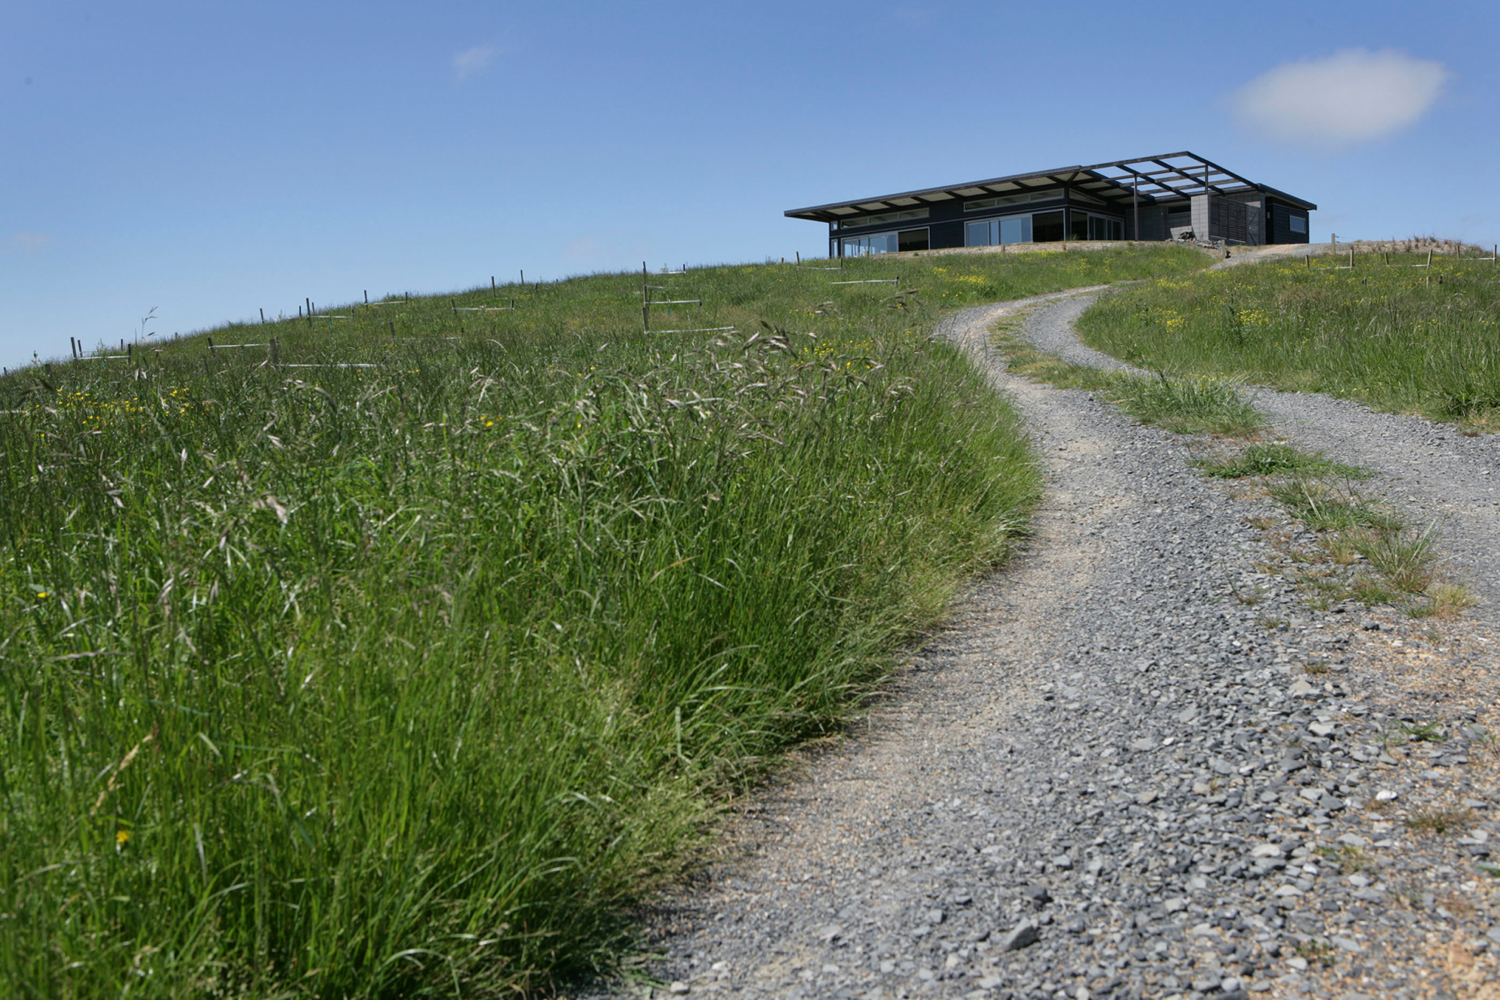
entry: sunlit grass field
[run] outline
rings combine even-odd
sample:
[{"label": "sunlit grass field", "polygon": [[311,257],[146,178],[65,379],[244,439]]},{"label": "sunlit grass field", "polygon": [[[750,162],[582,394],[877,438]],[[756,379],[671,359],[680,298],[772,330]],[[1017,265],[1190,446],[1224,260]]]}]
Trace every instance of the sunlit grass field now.
[{"label": "sunlit grass field", "polygon": [[1466,259],[1437,253],[1428,268],[1426,253],[1390,253],[1357,253],[1352,269],[1347,254],[1315,257],[1310,268],[1301,258],[1156,280],[1104,299],[1083,317],[1078,327],[1088,344],[1152,370],[1232,379],[1356,398],[1382,409],[1459,422],[1476,429],[1500,428],[1500,270],[1471,249]]},{"label": "sunlit grass field", "polygon": [[[319,310],[319,317],[221,329],[118,359],[35,366],[0,382],[0,994],[25,998],[474,996],[537,989],[606,968],[629,938],[624,909],[690,857],[716,806],[791,741],[827,731],[940,614],[965,577],[1003,557],[1040,488],[1015,418],[961,355],[929,337],[939,309],[1123,279],[1182,274],[1204,263],[1195,251],[1162,249],[852,261],[842,273],[776,265],[715,267],[649,277],[653,296],[705,302],[653,311],[655,329],[735,329],[642,335],[639,273]],[[830,284],[899,276],[898,284]]]}]

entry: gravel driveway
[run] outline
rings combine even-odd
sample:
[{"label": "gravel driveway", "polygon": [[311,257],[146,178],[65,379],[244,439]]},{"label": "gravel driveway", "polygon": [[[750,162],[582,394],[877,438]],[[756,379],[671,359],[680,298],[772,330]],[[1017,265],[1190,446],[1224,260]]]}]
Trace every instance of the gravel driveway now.
[{"label": "gravel driveway", "polygon": [[[1500,625],[1500,435],[1466,437],[1451,425],[1373,411],[1356,401],[1315,394],[1285,392],[1263,387],[1248,387],[1247,393],[1252,404],[1269,418],[1274,430],[1308,448],[1320,450],[1339,460],[1377,470],[1382,474],[1365,488],[1401,509],[1410,523],[1438,522],[1442,532],[1441,550],[1453,574],[1485,600],[1478,614]],[[1075,333],[1074,322],[1098,298],[1099,290],[1091,289],[1072,295],[1051,308],[1034,313],[1027,325],[1026,336],[1037,346],[1073,362],[1092,367],[1149,374],[1083,344]]]},{"label": "gravel driveway", "polygon": [[[809,751],[775,784],[730,814],[721,860],[646,913],[661,994],[773,997],[1196,998],[1264,997],[1393,998],[1497,996],[1500,900],[1485,867],[1496,826],[1496,752],[1486,730],[1499,697],[1493,651],[1500,643],[1484,618],[1439,627],[1346,606],[1311,612],[1281,575],[1287,556],[1247,522],[1282,515],[1240,487],[1207,481],[1186,466],[1184,441],[1132,422],[1086,392],[1054,389],[1006,374],[987,344],[987,329],[1001,317],[1027,311],[1023,335],[1082,360],[1070,324],[1090,298],[1076,293],[961,311],[940,330],[974,353],[1027,418],[1050,486],[1026,547],[1009,566],[982,581],[842,741]],[[1304,445],[1390,471],[1399,500],[1447,516],[1451,556],[1493,597],[1496,511],[1480,468],[1495,446],[1326,400],[1264,394],[1256,399]]]}]

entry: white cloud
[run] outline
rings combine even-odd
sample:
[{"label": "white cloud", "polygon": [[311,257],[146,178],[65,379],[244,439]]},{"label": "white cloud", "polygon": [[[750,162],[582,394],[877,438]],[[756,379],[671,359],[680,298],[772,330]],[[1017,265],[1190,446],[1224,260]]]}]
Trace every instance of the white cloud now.
[{"label": "white cloud", "polygon": [[1386,138],[1414,125],[1436,100],[1451,74],[1440,62],[1418,59],[1393,50],[1374,51],[1346,50],[1327,57],[1283,64],[1247,83],[1231,96],[1230,106],[1239,124],[1251,133],[1285,144],[1298,144],[1326,150]]},{"label": "white cloud", "polygon": [[564,254],[570,257],[584,259],[592,259],[601,256],[601,249],[599,240],[592,236],[583,236],[568,242],[563,249]]},{"label": "white cloud", "polygon": [[564,244],[561,248],[562,255],[568,259],[602,265],[642,259],[650,255],[648,243],[639,233],[627,230],[615,230],[595,233],[582,234]]},{"label": "white cloud", "polygon": [[493,45],[484,44],[467,49],[453,56],[451,61],[454,78],[461,82],[476,74],[488,66],[498,51]]},{"label": "white cloud", "polygon": [[57,237],[52,234],[20,232],[13,235],[10,242],[16,248],[24,252],[36,254],[44,252],[57,242]]}]

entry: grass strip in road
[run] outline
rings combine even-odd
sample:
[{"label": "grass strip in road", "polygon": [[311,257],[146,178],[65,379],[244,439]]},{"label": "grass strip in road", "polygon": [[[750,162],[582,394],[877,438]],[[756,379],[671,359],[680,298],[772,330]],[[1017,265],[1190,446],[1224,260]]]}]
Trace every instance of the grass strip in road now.
[{"label": "grass strip in road", "polygon": [[1433,583],[1434,545],[1437,538],[1436,526],[1430,525],[1419,531],[1407,533],[1388,530],[1371,531],[1355,536],[1354,543],[1357,550],[1386,582],[1403,594],[1423,594]]},{"label": "grass strip in road", "polygon": [[1252,435],[1264,425],[1264,418],[1245,400],[1236,385],[1197,377],[1141,376],[1089,367],[1070,362],[1032,346],[1017,335],[1018,323],[999,326],[995,343],[1005,355],[1011,372],[1061,388],[1087,390],[1100,395],[1140,422],[1183,435],[1200,434],[1241,437]]},{"label": "grass strip in road", "polygon": [[1292,551],[1295,580],[1309,592],[1312,606],[1327,607],[1342,600],[1354,600],[1370,606],[1391,605],[1414,617],[1454,618],[1476,602],[1467,587],[1442,579],[1434,549],[1438,536],[1437,525],[1412,527],[1383,505],[1370,503],[1351,491],[1339,491],[1322,484],[1293,480],[1271,484],[1268,493],[1318,536],[1312,548]]},{"label": "grass strip in road", "polygon": [[1267,487],[1270,496],[1311,530],[1319,532],[1359,528],[1385,532],[1400,531],[1404,525],[1398,514],[1386,507],[1368,502],[1352,489],[1336,487],[1304,475],[1280,479]]},{"label": "grass strip in road", "polygon": [[[830,288],[826,274],[779,265],[711,268],[652,279],[704,304],[652,313],[675,326],[737,329],[703,335],[641,333],[640,275],[611,275],[337,309],[351,320],[295,319],[212,331],[218,345],[276,342],[271,349],[212,350],[198,337],[131,360],[29,368],[1,385],[0,474],[0,994],[32,998],[488,995],[542,989],[608,965],[626,940],[625,909],[687,857],[721,796],[753,778],[788,742],[834,729],[859,694],[886,675],[903,644],[933,625],[964,577],[1003,557],[1036,497],[1039,483],[1014,416],[958,351],[930,340],[936,307],[1197,268],[1199,254],[1164,250],[849,261],[853,277],[902,276],[895,296],[874,285]],[[499,299],[517,309],[463,313]]]},{"label": "grass strip in road", "polygon": [[1090,346],[1138,366],[1358,399],[1380,409],[1457,422],[1473,433],[1500,429],[1500,275],[1495,263],[1437,254],[1427,267],[1425,253],[1356,254],[1354,268],[1344,267],[1347,256],[1313,258],[1311,267],[1299,258],[1154,280],[1105,298],[1084,314],[1077,326]]},{"label": "grass strip in road", "polygon": [[1390,604],[1398,606],[1414,617],[1453,617],[1475,603],[1467,588],[1440,579],[1434,547],[1439,533],[1435,524],[1411,529],[1391,507],[1366,499],[1354,486],[1352,480],[1372,477],[1372,471],[1332,461],[1319,454],[1309,454],[1289,445],[1255,443],[1238,454],[1219,454],[1193,463],[1206,474],[1214,478],[1263,479],[1266,494],[1317,537],[1314,546],[1295,549],[1287,538],[1272,537],[1296,562],[1294,577],[1312,596],[1313,605],[1326,607],[1339,600],[1352,599],[1369,605]]},{"label": "grass strip in road", "polygon": [[1336,476],[1352,479],[1366,479],[1375,474],[1370,470],[1332,461],[1324,457],[1321,453],[1311,454],[1284,443],[1258,443],[1251,445],[1238,455],[1228,457],[1218,456],[1201,460],[1194,464],[1206,474],[1215,478],[1235,479],[1271,475],[1296,476]]},{"label": "grass strip in road", "polygon": [[1244,399],[1237,387],[1224,381],[1197,377],[1169,377],[1163,374],[1154,377],[1116,376],[1108,391],[1110,396],[1123,410],[1143,423],[1158,426],[1177,434],[1205,434],[1242,437],[1255,433],[1264,425],[1264,418]]}]

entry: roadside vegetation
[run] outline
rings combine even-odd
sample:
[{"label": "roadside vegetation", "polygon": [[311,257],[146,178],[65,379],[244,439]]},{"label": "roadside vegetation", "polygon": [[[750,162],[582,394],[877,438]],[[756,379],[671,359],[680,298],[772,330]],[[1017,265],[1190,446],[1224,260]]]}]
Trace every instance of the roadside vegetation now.
[{"label": "roadside vegetation", "polygon": [[1004,557],[1040,488],[1014,417],[956,350],[928,339],[938,308],[1193,270],[1200,254],[1164,249],[851,261],[842,273],[779,265],[721,267],[648,277],[655,299],[703,299],[652,310],[652,328],[711,332],[641,334],[641,275],[613,275],[321,309],[316,317],[229,327],[118,359],[35,366],[0,383],[0,993],[23,998],[454,996],[536,990],[607,966],[629,938],[623,910],[688,858],[718,800],[754,778],[788,742],[828,731],[891,667],[902,645],[934,623],[965,576]]},{"label": "roadside vegetation", "polygon": [[1478,250],[1447,245],[1449,252],[1430,255],[1414,243],[1394,244],[1394,252],[1356,250],[1351,268],[1348,253],[1313,257],[1310,267],[1303,257],[1152,281],[1105,298],[1082,317],[1078,330],[1089,345],[1143,368],[1355,398],[1381,409],[1459,423],[1474,433],[1500,430],[1500,264],[1479,258]]}]

